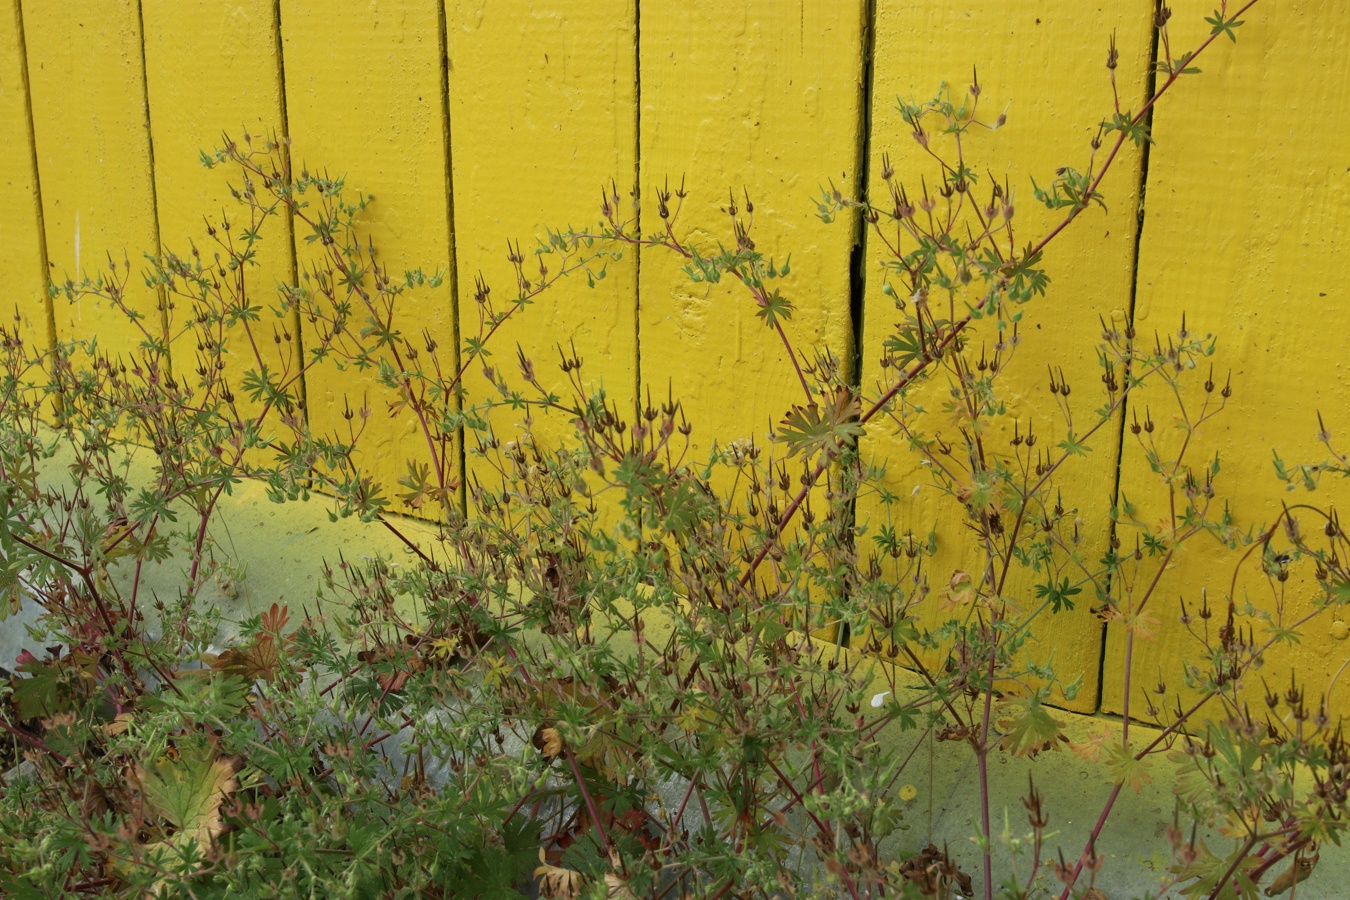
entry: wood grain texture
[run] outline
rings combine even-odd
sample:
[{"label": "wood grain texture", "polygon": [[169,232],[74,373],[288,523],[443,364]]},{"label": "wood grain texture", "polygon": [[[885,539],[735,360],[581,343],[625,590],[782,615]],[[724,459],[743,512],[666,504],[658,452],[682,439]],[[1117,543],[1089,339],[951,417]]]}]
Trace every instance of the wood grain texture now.
[{"label": "wood grain texture", "polygon": [[[141,314],[145,332],[157,338],[164,336],[158,294],[140,279],[144,253],[159,252],[138,6],[135,0],[74,0],[68,3],[26,3],[23,7],[35,140],[43,204],[43,221],[52,279],[58,282],[108,272],[109,256],[120,268],[129,260],[132,273],[127,286],[127,305]],[[86,299],[72,303],[58,298],[54,310],[57,335],[62,339],[97,337],[102,351],[114,354],[133,350],[145,335],[120,312]]]},{"label": "wood grain texture", "polygon": [[[292,165],[337,177],[345,173],[347,189],[376,198],[363,214],[368,236],[377,247],[381,264],[394,274],[415,268],[449,273],[453,258],[447,178],[446,139],[442,86],[440,6],[433,0],[383,0],[362,4],[334,4],[317,0],[282,0],[281,17]],[[370,374],[324,366],[306,380],[310,426],[320,433],[347,435],[344,408],[371,410],[361,457],[362,467],[392,495],[408,461],[431,462],[431,450],[416,417],[406,409],[391,415],[393,393],[379,386]],[[457,340],[450,277],[437,288],[422,288],[403,295],[401,324],[417,333],[425,329],[451,361]],[[298,267],[303,272],[317,248],[298,243]],[[460,478],[457,449],[451,447],[449,478]],[[301,345],[314,346],[314,329],[306,328]],[[298,242],[304,226],[296,222]]]},{"label": "wood grain texture", "polygon": [[0,310],[6,328],[13,327],[8,317],[16,313],[21,317],[24,339],[34,346],[48,346],[53,336],[49,331],[50,301],[46,293],[45,250],[43,242],[39,188],[34,160],[21,20],[18,0],[12,0],[0,8],[0,271],[6,272],[6,284],[9,294]]},{"label": "wood grain texture", "polygon": [[[256,227],[243,206],[231,197],[231,185],[240,185],[240,173],[223,166],[210,170],[202,165],[201,156],[223,146],[226,134],[243,148],[248,134],[260,149],[268,138],[283,136],[283,100],[277,45],[277,20],[274,0],[143,0],[147,84],[155,159],[156,198],[161,239],[165,252],[187,258],[195,246],[208,262],[216,252],[226,253],[243,229]],[[248,305],[257,308],[258,321],[240,323],[225,337],[226,377],[243,410],[256,410],[240,383],[245,372],[266,366],[272,373],[296,370],[299,335],[297,316],[276,317],[279,283],[295,279],[289,218],[282,213],[261,223],[261,241],[254,245],[257,263],[229,276],[241,279]],[[171,317],[179,322],[186,313],[180,299]],[[291,334],[291,340],[276,344],[274,335]],[[218,228],[214,238],[207,233],[207,220]],[[223,220],[232,224],[230,232],[219,227]]]},{"label": "wood grain texture", "polygon": [[[856,174],[861,127],[863,4],[775,3],[768,0],[732,5],[698,1],[644,9],[641,26],[641,149],[642,231],[647,234],[662,230],[654,195],[668,180],[673,189],[684,179],[689,191],[676,232],[715,254],[718,241],[735,246],[725,208],[731,191],[744,209],[743,191],[753,200],[756,248],[781,263],[791,253],[791,275],[780,283],[783,294],[797,306],[787,334],[809,363],[815,350],[827,350],[847,364],[853,354],[848,266],[855,233],[847,225],[821,223],[812,200],[830,179],[850,185]],[[755,301],[741,285],[692,283],[677,255],[659,247],[642,251],[639,312],[642,387],[661,399],[672,390],[692,425],[693,459],[705,458],[714,441],[753,437],[761,443],[790,406],[806,400],[779,337],[756,317]]]},{"label": "wood grain texture", "polygon": [[[866,243],[861,356],[853,361],[850,256],[857,235],[848,223],[820,224],[811,198],[829,181],[856,196],[860,147],[870,146],[868,194],[880,197],[883,152],[908,184],[927,171],[896,109],[895,96],[931,96],[942,79],[962,90],[978,64],[985,110],[1009,113],[1005,128],[973,138],[975,170],[1015,185],[1019,244],[1040,235],[1054,219],[1032,199],[1030,175],[1044,185],[1060,165],[1084,166],[1089,141],[1112,106],[1104,59],[1111,32],[1122,54],[1117,76],[1124,106],[1139,107],[1150,61],[1152,0],[1110,4],[876,0],[871,134],[863,135],[864,3],[637,4],[636,0],[499,6],[478,0],[382,0],[358,4],[289,0],[71,0],[7,4],[0,14],[0,251],[12,301],[47,340],[43,281],[102,271],[109,255],[140,273],[141,254],[202,239],[201,212],[231,206],[221,174],[199,168],[197,150],[215,145],[221,131],[262,133],[287,121],[296,165],[326,170],[376,198],[363,220],[390,269],[445,270],[446,283],[408,295],[405,314],[453,357],[463,323],[473,324],[472,276],[480,270],[499,296],[512,292],[505,240],[520,238],[527,253],[541,226],[590,225],[602,183],[641,189],[644,233],[659,229],[654,192],[669,179],[689,186],[679,233],[709,248],[728,240],[727,189],[754,198],[757,247],[793,267],[782,288],[798,309],[788,331],[798,350],[825,349],[858,365],[865,391],[879,384],[881,341],[897,316],[882,287],[879,244]],[[1224,38],[1157,109],[1136,275],[1141,154],[1129,146],[1103,186],[1109,211],[1089,210],[1046,253],[1051,292],[1026,308],[1016,360],[1003,379],[1011,410],[996,435],[1033,416],[1046,447],[1065,437],[1047,388],[1045,365],[1062,368],[1085,415],[1101,403],[1095,354],[1100,317],[1166,335],[1181,324],[1219,334],[1218,371],[1233,370],[1234,399],[1188,452],[1198,461],[1221,455],[1220,490],[1244,530],[1270,521],[1284,495],[1269,466],[1272,445],[1289,462],[1320,459],[1314,411],[1321,410],[1334,436],[1345,432],[1350,386],[1342,345],[1348,297],[1337,270],[1350,227],[1350,178],[1341,149],[1350,126],[1349,30],[1333,0],[1308,0],[1299,9],[1261,3],[1231,45]],[[657,248],[612,264],[595,290],[570,281],[529,308],[494,339],[495,360],[509,367],[517,341],[556,387],[555,344],[575,340],[588,377],[625,405],[640,391],[683,398],[698,457],[731,438],[763,437],[802,392],[781,344],[740,286],[692,284],[675,255]],[[310,423],[332,434],[345,407],[372,409],[366,465],[387,486],[430,452],[416,422],[361,373],[323,368],[308,382]],[[1133,672],[1180,687],[1179,658],[1200,648],[1178,623],[1178,596],[1222,604],[1234,561],[1201,541],[1185,549],[1157,591],[1158,636],[1134,649]],[[1075,708],[1123,709],[1124,644],[1119,632],[1104,636],[1084,594],[1078,608],[1040,627],[1036,652],[1086,680]],[[962,533],[961,508],[929,488],[916,456],[896,437],[874,433],[863,452],[890,461],[889,486],[904,499],[894,524],[900,531]],[[1090,457],[1066,470],[1065,505],[1078,511],[1086,557],[1102,552],[1117,467],[1116,431],[1099,435]],[[1333,610],[1300,646],[1267,654],[1267,680],[1282,683],[1297,665],[1313,691],[1327,685],[1349,654],[1350,617]],[[93,337],[114,353],[142,340],[120,313],[60,300],[52,312],[53,337]],[[1165,502],[1127,434],[1120,483],[1147,516],[1161,517]],[[276,221],[254,284],[265,295],[314,256],[295,260]],[[1203,10],[1186,6],[1171,21],[1173,46],[1191,46],[1204,37]],[[971,547],[954,537],[943,545],[932,581],[973,566]],[[155,334],[162,328],[155,295],[133,273],[130,299]],[[1309,611],[1313,589],[1298,571],[1280,601],[1286,617]],[[1170,424],[1165,398],[1145,391],[1131,405]],[[1258,578],[1240,596],[1275,613],[1276,599]],[[469,399],[485,396],[480,372],[469,371]],[[859,516],[877,527],[881,509],[862,501]],[[1011,593],[1028,599],[1036,579],[1024,578]],[[492,422],[506,438],[514,423],[499,415]]]},{"label": "wood grain texture", "polygon": [[[457,267],[459,274],[458,318],[465,337],[476,334],[479,320],[474,278],[479,275],[493,288],[492,301],[503,309],[517,293],[515,273],[507,258],[507,241],[517,242],[527,257],[524,274],[533,279],[540,275],[533,251],[547,229],[586,228],[600,219],[600,189],[615,184],[626,202],[636,172],[636,10],[634,0],[605,0],[583,4],[569,2],[531,3],[527,12],[483,2],[449,2],[446,9]],[[491,341],[491,361],[514,386],[532,395],[520,378],[514,357],[517,345],[533,362],[541,384],[568,403],[573,399],[559,364],[559,345],[570,354],[572,344],[584,361],[583,377],[625,411],[632,409],[637,381],[637,254],[607,265],[606,277],[588,288],[584,272],[564,279],[506,322]],[[544,441],[569,436],[573,429],[566,417],[536,415],[533,430]],[[521,413],[500,409],[489,418],[498,437],[506,442],[519,436]],[[466,374],[469,404],[498,396],[476,365]],[[556,273],[560,260],[548,256],[545,261]]]},{"label": "wood grain texture", "polygon": [[[1197,63],[1203,74],[1182,82],[1155,114],[1156,145],[1150,160],[1135,317],[1141,335],[1176,333],[1184,312],[1189,329],[1218,336],[1215,363],[1221,385],[1231,370],[1233,394],[1226,410],[1202,428],[1185,459],[1200,468],[1218,455],[1223,466],[1214,488],[1243,532],[1273,522],[1282,502],[1345,506],[1350,493],[1333,481],[1319,495],[1287,494],[1271,468],[1272,449],[1289,462],[1317,462],[1327,457],[1317,438],[1317,410],[1342,450],[1350,421],[1350,379],[1345,350],[1350,294],[1340,270],[1350,238],[1350,175],[1343,145],[1350,130],[1350,68],[1344,60],[1350,29],[1339,3],[1315,0],[1297,6],[1261,3],[1247,15],[1234,44],[1220,38]],[[1146,691],[1160,680],[1188,700],[1179,660],[1203,655],[1203,646],[1182,627],[1179,597],[1197,614],[1204,588],[1216,618],[1194,624],[1217,639],[1237,557],[1203,535],[1183,547],[1150,602],[1159,632],[1149,640],[1134,642],[1132,712],[1144,711]],[[1328,610],[1306,630],[1301,644],[1281,645],[1265,654],[1265,667],[1246,681],[1256,710],[1263,677],[1271,686],[1287,687],[1291,668],[1314,699],[1350,656],[1341,610]],[[1287,623],[1311,611],[1318,592],[1308,563],[1295,565],[1287,583],[1267,581],[1254,560],[1247,563],[1235,597],[1239,611],[1249,602]],[[1128,434],[1121,483],[1130,487],[1145,522],[1166,517],[1168,499]],[[1140,398],[1139,414],[1150,408],[1160,427],[1153,437],[1175,449],[1175,403],[1156,395]],[[1209,33],[1200,16],[1177,13],[1171,24],[1173,48],[1191,48]],[[1113,625],[1106,648],[1114,672],[1124,658],[1124,634]],[[1123,709],[1123,680],[1112,678],[1102,708],[1115,713]],[[1350,708],[1344,676],[1333,697],[1333,714]],[[1202,372],[1186,394],[1192,413],[1200,407]],[[1322,522],[1304,513],[1303,530],[1319,537]]]},{"label": "wood grain texture", "polygon": [[[980,177],[975,193],[986,200],[990,175],[1014,189],[1018,248],[1046,233],[1059,218],[1033,200],[1031,177],[1044,186],[1062,164],[1085,170],[1092,136],[1113,107],[1106,63],[1107,39],[1114,31],[1122,57],[1116,73],[1124,107],[1142,103],[1150,56],[1151,1],[1088,6],[1077,2],[962,4],[882,0],[877,4],[869,191],[872,198],[886,198],[881,155],[888,153],[899,179],[916,197],[921,174],[934,186],[942,175],[916,144],[898,110],[897,97],[926,101],[947,81],[959,103],[978,67],[981,121],[993,122],[1006,109],[1007,124],[996,131],[973,130],[967,144],[967,161]],[[1026,306],[1014,360],[998,379],[1009,410],[994,426],[988,443],[1004,452],[1019,418],[1023,434],[1032,418],[1043,446],[1054,447],[1067,431],[1048,389],[1047,364],[1064,369],[1080,418],[1089,418],[1102,399],[1095,348],[1100,339],[1099,316],[1123,322],[1129,310],[1141,155],[1131,146],[1103,183],[1109,214],[1093,207],[1048,247],[1043,265],[1052,279],[1048,294]],[[964,511],[954,498],[941,495],[907,442],[883,424],[862,443],[864,456],[888,461],[887,486],[902,498],[889,524],[923,538],[935,527],[940,537],[938,555],[928,570],[935,594],[917,609],[936,625],[938,597],[954,571],[981,572],[980,552],[962,524]],[[1067,681],[1081,674],[1084,686],[1070,707],[1090,711],[1097,704],[1102,625],[1091,611],[1090,587],[1073,610],[1039,621],[1032,652],[1043,659],[1053,650],[1057,672]],[[1091,455],[1066,469],[1065,506],[1081,515],[1085,557],[1095,560],[1106,547],[1109,509],[1116,470],[1118,425],[1098,433]],[[883,340],[901,316],[882,291],[884,244],[869,235],[860,383],[874,395],[882,379]],[[939,412],[951,378],[937,371],[913,396],[932,413],[927,426],[951,440],[961,440]],[[1039,576],[1016,572],[1006,593],[1026,612],[1036,608],[1033,587]],[[860,499],[858,515],[874,529],[887,521],[883,505]],[[997,342],[991,325],[977,322],[972,339],[976,347]]]}]

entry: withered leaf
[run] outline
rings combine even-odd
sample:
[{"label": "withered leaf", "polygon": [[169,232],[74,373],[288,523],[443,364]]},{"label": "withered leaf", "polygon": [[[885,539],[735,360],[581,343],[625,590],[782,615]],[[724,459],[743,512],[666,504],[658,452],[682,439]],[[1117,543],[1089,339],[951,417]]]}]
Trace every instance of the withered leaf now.
[{"label": "withered leaf", "polygon": [[539,890],[540,897],[552,900],[570,900],[579,896],[584,886],[584,879],[581,872],[549,864],[545,856],[545,851],[541,847],[539,854],[541,864],[533,872],[534,876],[540,879]]}]

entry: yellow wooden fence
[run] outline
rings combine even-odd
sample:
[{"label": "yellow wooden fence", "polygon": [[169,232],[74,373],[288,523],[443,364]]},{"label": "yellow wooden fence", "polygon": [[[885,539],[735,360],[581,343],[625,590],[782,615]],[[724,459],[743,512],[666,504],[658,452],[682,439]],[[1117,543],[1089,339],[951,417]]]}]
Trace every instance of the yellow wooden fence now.
[{"label": "yellow wooden fence", "polygon": [[[376,196],[367,224],[392,265],[448,270],[445,286],[419,296],[418,320],[449,347],[461,317],[471,316],[473,275],[510,285],[505,240],[595,219],[600,184],[653,191],[667,176],[688,178],[685,225],[718,234],[728,187],[754,197],[759,249],[791,257],[796,336],[853,361],[864,386],[873,383],[893,305],[881,292],[880,252],[849,225],[819,223],[810,197],[830,181],[852,196],[879,191],[882,153],[901,167],[917,159],[895,97],[932,94],[940,80],[965,85],[977,65],[986,103],[1008,104],[1009,127],[978,139],[980,168],[1016,179],[1024,235],[1039,225],[1026,175],[1047,181],[1057,165],[1079,161],[1111,102],[1105,47],[1114,33],[1123,103],[1138,108],[1149,86],[1156,0],[1088,4],[1078,0],[652,1],[612,0],[4,0],[0,10],[0,260],[5,296],[47,339],[96,336],[108,347],[133,340],[126,323],[95,307],[48,302],[44,283],[147,251],[185,247],[208,215],[231,207],[224,179],[197,161],[224,133],[289,134],[293,161],[347,173],[349,185]],[[1016,392],[1029,408],[1049,401],[1044,361],[1087,390],[1099,375],[1093,350],[1104,320],[1173,332],[1184,310],[1192,327],[1220,335],[1219,369],[1233,372],[1234,399],[1204,436],[1203,454],[1219,453],[1237,522],[1259,525],[1279,510],[1282,486],[1272,477],[1271,448],[1296,461],[1318,458],[1315,410],[1334,428],[1350,426],[1345,340],[1350,318],[1342,261],[1350,234],[1350,23],[1337,0],[1265,0],[1248,16],[1235,45],[1222,39],[1156,112],[1149,155],[1131,149],[1104,184],[1109,210],[1086,213],[1046,259],[1054,287],[1028,311]],[[595,290],[565,284],[500,336],[541,360],[570,339],[621,404],[640,391],[683,396],[698,444],[765,430],[793,398],[786,358],[736,290],[691,284],[668,253],[628,255]],[[1085,673],[1077,709],[1121,709],[1121,640],[1083,604],[1042,631],[1064,671]],[[1157,636],[1136,649],[1138,682],[1180,684],[1178,657],[1198,649],[1179,622],[1177,599],[1232,565],[1199,543],[1189,545],[1159,595]],[[1267,666],[1277,685],[1297,662],[1313,691],[1324,686],[1350,652],[1338,614]],[[1116,437],[1101,442],[1074,482],[1069,502],[1100,509],[1111,499],[1122,467]],[[325,429],[361,382],[322,375],[306,385],[311,423]],[[1188,48],[1203,38],[1214,1],[1175,0],[1171,40]],[[307,264],[284,233],[263,243],[261,279],[288,281]],[[923,476],[898,439],[871,437],[867,450],[890,457],[894,483],[909,486]],[[379,460],[409,456],[409,422],[395,419],[381,436]],[[955,514],[922,489],[909,503],[919,521]],[[1125,456],[1121,485],[1142,484],[1139,454]],[[131,301],[152,314],[156,297],[144,289]],[[1303,587],[1288,602],[1305,609],[1314,595]],[[1106,548],[1101,516],[1087,541]]]}]

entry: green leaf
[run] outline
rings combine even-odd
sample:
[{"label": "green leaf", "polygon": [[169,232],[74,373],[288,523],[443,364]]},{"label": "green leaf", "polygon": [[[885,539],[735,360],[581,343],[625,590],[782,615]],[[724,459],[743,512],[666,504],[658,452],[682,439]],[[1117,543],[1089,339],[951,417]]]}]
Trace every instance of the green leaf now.
[{"label": "green leaf", "polygon": [[769,328],[777,326],[780,322],[785,322],[791,319],[794,308],[792,303],[775,290],[773,294],[767,298],[757,311],[756,315],[764,321]]},{"label": "green leaf", "polygon": [[1218,900],[1256,900],[1259,896],[1258,888],[1249,875],[1249,871],[1261,864],[1261,859],[1253,855],[1244,855],[1241,846],[1227,857],[1219,857],[1208,849],[1203,840],[1198,840],[1191,848],[1193,858],[1188,861],[1183,858],[1173,863],[1169,869],[1176,877],[1178,883],[1191,881],[1180,888],[1183,895],[1193,898],[1214,898]]},{"label": "green leaf", "polygon": [[1060,449],[1064,450],[1066,454],[1077,456],[1086,456],[1092,449],[1074,437],[1071,431],[1065,439],[1057,445]]},{"label": "green leaf", "polygon": [[226,797],[237,789],[236,766],[232,761],[217,758],[209,751],[199,752],[186,752],[176,759],[163,758],[139,772],[142,792],[148,809],[166,821],[175,831],[167,840],[150,846],[170,845],[181,850],[194,844],[206,846],[224,831],[220,808]]},{"label": "green leaf", "polygon": [[23,678],[15,677],[12,681],[12,700],[20,720],[30,720],[53,716],[72,708],[71,698],[63,689],[58,666],[53,663],[47,664],[37,663],[20,667],[31,677]]},{"label": "green leaf", "polygon": [[1142,147],[1146,144],[1153,143],[1148,125],[1142,120],[1134,122],[1130,113],[1116,112],[1111,120],[1101,122],[1102,127],[1107,133],[1114,132],[1120,132],[1134,142],[1137,147]]},{"label": "green leaf", "polygon": [[847,388],[838,388],[832,401],[823,407],[815,403],[804,406],[794,406],[781,423],[775,439],[788,444],[789,456],[803,454],[809,457],[821,451],[832,451],[845,444],[851,439],[863,436],[867,431],[857,421],[861,408],[858,399]]},{"label": "green leaf", "polygon": [[1213,36],[1226,35],[1232,42],[1236,42],[1235,29],[1245,23],[1241,20],[1234,19],[1225,21],[1221,10],[1216,10],[1212,16],[1206,16],[1205,21],[1212,26],[1210,34]]},{"label": "green leaf", "polygon": [[1070,598],[1082,592],[1080,588],[1071,585],[1069,580],[1066,576],[1060,584],[1056,584],[1052,578],[1047,584],[1036,585],[1035,590],[1037,598],[1043,600],[1049,600],[1052,605],[1052,612],[1057,613],[1065,609],[1072,610],[1075,604]]},{"label": "green leaf", "polygon": [[1048,713],[1042,702],[1041,691],[1037,690],[1028,696],[1006,700],[1000,706],[999,726],[1004,733],[999,746],[1017,756],[1034,756],[1044,750],[1057,749],[1061,732],[1062,724]]},{"label": "green leaf", "polygon": [[776,620],[770,619],[763,622],[759,627],[760,634],[764,643],[771,644],[775,642],[789,633],[789,629]]},{"label": "green leaf", "polygon": [[1111,743],[1104,750],[1104,761],[1111,775],[1113,782],[1124,788],[1129,788],[1136,794],[1142,792],[1143,788],[1152,782],[1152,777],[1148,770],[1149,757],[1138,758],[1120,744]]},{"label": "green leaf", "polygon": [[20,568],[16,563],[12,563],[0,557],[0,621],[19,611],[21,607],[23,598],[22,586],[20,578]]}]

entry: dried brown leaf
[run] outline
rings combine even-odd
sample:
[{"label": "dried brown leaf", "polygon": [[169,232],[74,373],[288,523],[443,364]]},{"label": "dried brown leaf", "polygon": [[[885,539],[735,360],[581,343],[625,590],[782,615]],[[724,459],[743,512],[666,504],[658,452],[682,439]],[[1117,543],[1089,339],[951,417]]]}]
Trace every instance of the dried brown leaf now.
[{"label": "dried brown leaf", "polygon": [[570,900],[579,896],[584,886],[584,878],[580,872],[552,865],[547,862],[544,849],[539,850],[540,865],[532,872],[540,881],[538,888],[540,897],[550,900]]}]

